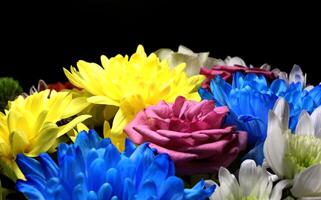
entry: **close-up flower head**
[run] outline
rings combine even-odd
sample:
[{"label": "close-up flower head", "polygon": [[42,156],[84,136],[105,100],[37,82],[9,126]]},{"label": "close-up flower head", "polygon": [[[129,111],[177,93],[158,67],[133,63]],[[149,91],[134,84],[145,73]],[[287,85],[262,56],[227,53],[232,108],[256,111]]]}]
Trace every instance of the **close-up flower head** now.
[{"label": "close-up flower head", "polygon": [[298,123],[294,133],[288,128],[290,108],[285,99],[280,98],[273,109],[269,113],[268,131],[266,140],[264,144],[264,153],[267,166],[271,168],[273,172],[277,175],[279,179],[284,179],[288,181],[288,184],[292,186],[291,190],[290,190],[294,197],[299,198],[304,198],[321,197],[321,131],[320,127],[321,121],[321,107],[319,107],[313,112],[311,116],[305,111],[301,112]]},{"label": "close-up flower head", "polygon": [[137,113],[148,106],[157,104],[161,100],[168,102],[172,102],[180,95],[186,97],[187,99],[200,100],[197,90],[201,83],[205,79],[203,75],[188,76],[184,70],[185,66],[184,62],[173,68],[170,68],[166,60],[162,61],[153,53],[147,56],[144,50],[143,46],[139,45],[136,52],[131,57],[119,55],[108,59],[105,55],[101,57],[102,67],[95,63],[90,63],[83,61],[77,62],[77,69],[71,66],[70,71],[64,69],[65,74],[71,83],[75,86],[89,93],[88,102],[98,105],[105,105],[106,113],[113,106],[118,108],[112,123],[111,133],[106,134],[120,150],[124,150],[124,143],[126,136],[123,130],[128,123],[134,118]]},{"label": "close-up flower head", "polygon": [[111,143],[110,139],[100,139],[95,131],[91,130],[88,133],[84,131],[79,133],[75,143],[71,145],[61,144],[58,149],[58,163],[55,163],[53,159],[46,153],[40,155],[38,160],[26,156],[22,154],[18,155],[17,161],[19,166],[26,177],[26,181],[18,180],[16,185],[17,189],[23,193],[30,199],[63,199],[67,200],[76,199],[118,200],[116,199],[129,200],[157,199],[164,200],[205,200],[213,193],[215,186],[206,187],[203,179],[190,189],[185,189],[183,181],[179,178],[175,176],[175,169],[172,161],[167,154],[157,154],[157,151],[149,147],[148,143],[142,144],[136,148],[132,142],[126,139],[124,152],[120,153],[115,146]]},{"label": "close-up flower head", "polygon": [[[302,84],[303,79],[296,79],[296,81],[289,83],[282,79],[276,79],[269,83],[268,81],[263,75],[250,73],[248,74],[244,74],[240,72],[236,72],[233,76],[232,84],[228,83],[221,76],[217,76],[211,81],[210,92],[200,87],[199,92],[203,99],[214,99],[217,105],[226,106],[230,109],[230,113],[227,117],[226,123],[230,125],[236,125],[238,129],[248,132],[249,149],[253,149],[249,153],[249,158],[254,159],[259,163],[262,163],[263,159],[263,143],[266,137],[268,117],[268,111],[272,109],[278,97],[284,97],[287,101],[291,109],[289,115],[290,119],[289,126],[293,131],[297,124],[299,116],[302,110],[312,113],[321,103],[321,86],[319,85],[312,87],[304,88]],[[302,71],[298,74],[290,74],[291,77],[296,76],[301,77]],[[297,71],[292,71],[293,73],[297,73]]]},{"label": "close-up flower head", "polygon": [[[37,93],[35,93],[25,98],[22,96],[17,97],[14,101],[9,102],[8,109],[4,113],[0,112],[0,162],[2,171],[1,172],[13,179],[20,178],[24,178],[15,161],[17,154],[22,153],[29,156],[34,157],[53,148],[58,138],[62,136],[73,128],[78,124],[90,117],[89,115],[81,115],[75,118],[71,118],[80,112],[84,108],[81,102],[86,100],[81,98],[73,99],[69,92],[58,92],[47,90]],[[71,119],[63,124],[57,123],[64,119]]]},{"label": "close-up flower head", "polygon": [[224,106],[220,107],[215,107],[213,101],[209,100],[205,100],[198,102],[187,100],[183,97],[178,97],[172,105],[162,101],[157,105],[148,107],[142,111],[138,113],[134,120],[124,129],[130,139],[136,144],[141,144],[145,142],[150,142],[150,146],[156,148],[159,152],[166,153],[174,160],[178,173],[188,175],[204,173],[216,173],[221,166],[227,167],[236,159],[240,152],[246,148],[247,140],[247,136],[246,132],[238,131],[233,126],[223,126],[223,122],[228,112],[228,108]]}]

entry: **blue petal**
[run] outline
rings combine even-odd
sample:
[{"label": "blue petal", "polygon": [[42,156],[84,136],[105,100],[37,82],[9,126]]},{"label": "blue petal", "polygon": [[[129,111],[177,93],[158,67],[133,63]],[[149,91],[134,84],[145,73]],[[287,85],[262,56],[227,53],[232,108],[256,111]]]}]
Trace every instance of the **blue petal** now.
[{"label": "blue petal", "polygon": [[105,182],[104,178],[106,177],[102,176],[107,170],[107,166],[105,162],[102,158],[96,158],[90,165],[88,171],[88,188],[89,190],[98,191],[99,187]]},{"label": "blue petal", "polygon": [[[77,185],[73,188],[72,195],[72,200],[87,200],[87,190],[84,189],[83,185]],[[63,197],[59,199],[65,199],[63,198],[67,199],[68,198]]]},{"label": "blue petal", "polygon": [[167,177],[168,172],[169,168],[169,164],[170,160],[169,156],[166,154],[160,154],[156,156],[153,162],[146,171],[145,171],[142,179],[143,181],[149,179],[153,180],[154,182],[158,182],[162,183]]},{"label": "blue petal", "polygon": [[230,85],[226,82],[219,76],[216,76],[212,81],[211,79],[210,86],[211,90],[213,94],[214,98],[215,101],[218,106],[228,105],[228,102],[226,101],[230,100],[227,98],[232,88],[231,89],[231,85]]},{"label": "blue petal", "polygon": [[28,184],[23,181],[18,180],[16,183],[16,188],[25,195],[28,199],[39,200],[46,200],[46,199],[38,189],[33,186]]},{"label": "blue petal", "polygon": [[88,133],[85,131],[81,131],[78,135],[75,142],[75,146],[79,146],[83,152],[84,153],[88,150],[92,148],[97,147],[100,141],[100,137],[98,135],[94,130],[90,130]]},{"label": "blue petal", "polygon": [[120,174],[117,169],[114,168],[110,168],[105,174],[105,181],[110,184],[110,185],[113,190],[113,194],[115,195],[119,195],[121,190],[120,188],[121,186],[119,184],[119,180]]},{"label": "blue petal", "polygon": [[28,174],[26,175],[25,176],[26,180],[27,178],[27,183],[32,186],[36,188],[43,194],[45,194],[46,186],[46,180],[36,175],[32,174]]},{"label": "blue petal", "polygon": [[125,144],[125,148],[124,153],[127,157],[131,157],[129,156],[134,152],[136,148],[135,144],[128,139],[126,137]]},{"label": "blue petal", "polygon": [[139,200],[143,200],[156,199],[157,195],[157,187],[155,183],[151,180],[149,179],[145,181],[140,188],[139,187],[138,193],[136,198]]},{"label": "blue petal", "polygon": [[280,79],[277,79],[273,81],[270,87],[270,90],[275,94],[278,96],[279,96],[286,92],[287,91],[287,87],[288,87],[286,82],[284,80]]},{"label": "blue petal", "polygon": [[38,176],[44,179],[45,179],[45,175],[43,170],[40,164],[37,160],[28,157],[23,154],[18,154],[16,160],[17,163],[19,167],[23,173],[23,174],[34,175]]},{"label": "blue petal", "polygon": [[302,109],[308,111],[310,113],[312,113],[314,109],[314,103],[312,98],[308,95],[302,98]]},{"label": "blue petal", "polygon": [[115,167],[119,161],[120,159],[120,153],[114,145],[109,145],[106,149],[104,156],[104,160],[105,160],[109,168]]},{"label": "blue petal", "polygon": [[310,95],[313,99],[316,105],[321,105],[321,85],[319,85],[315,87],[309,92],[309,97]]},{"label": "blue petal", "polygon": [[205,188],[205,183],[203,179],[197,183],[193,188],[189,189],[185,189],[184,192],[185,200],[189,200],[204,199],[204,200],[209,198],[213,193],[216,187],[216,185],[212,185],[212,186]]},{"label": "blue petal", "polygon": [[126,178],[124,182],[123,189],[122,199],[125,200],[130,200],[134,199],[135,193],[136,195],[135,187],[133,182],[130,178]]},{"label": "blue petal", "polygon": [[46,186],[46,191],[48,194],[48,196],[55,196],[55,195],[58,191],[59,182],[59,178],[55,177],[56,178],[52,178],[47,181]]},{"label": "blue petal", "polygon": [[244,84],[244,77],[243,73],[237,72],[233,74],[232,87],[233,88],[242,88]]},{"label": "blue petal", "polygon": [[99,189],[97,193],[98,195],[98,199],[102,200],[105,199],[110,199],[112,194],[112,188],[110,184],[108,183],[104,183]]},{"label": "blue petal", "polygon": [[89,151],[88,152],[86,160],[86,163],[90,165],[92,162],[98,158],[99,158],[99,155],[97,151],[95,150],[97,149],[92,149]]},{"label": "blue petal", "polygon": [[203,100],[213,100],[213,96],[212,93],[203,88],[199,88],[198,92],[202,99]]},{"label": "blue petal", "polygon": [[88,193],[87,200],[98,200],[98,198],[95,192],[93,191],[91,191]]},{"label": "blue petal", "polygon": [[183,185],[184,185],[182,180],[176,177],[172,176],[172,177],[167,178],[160,188],[160,199],[163,200],[183,200],[184,198],[184,189]]},{"label": "blue petal", "polygon": [[47,179],[49,179],[53,177],[57,177],[58,175],[58,171],[59,169],[57,165],[56,164],[47,153],[43,153],[39,155],[39,160],[41,164],[44,171],[44,173]]}]

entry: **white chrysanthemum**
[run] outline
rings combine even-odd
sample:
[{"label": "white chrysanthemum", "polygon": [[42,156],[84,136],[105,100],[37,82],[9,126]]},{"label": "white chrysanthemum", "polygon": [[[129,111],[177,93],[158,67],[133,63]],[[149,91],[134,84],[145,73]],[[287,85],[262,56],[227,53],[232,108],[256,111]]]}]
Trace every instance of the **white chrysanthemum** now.
[{"label": "white chrysanthemum", "polygon": [[229,172],[226,168],[221,167],[219,171],[219,178],[220,186],[218,187],[210,198],[212,200],[280,200],[282,196],[282,191],[286,184],[281,180],[272,190],[273,184],[271,176],[263,167],[257,166],[253,160],[245,160],[241,165],[239,172],[239,181],[237,181],[234,175]]},{"label": "white chrysanthemum", "polygon": [[299,198],[306,197],[321,197],[321,117],[321,107],[319,107],[313,112],[311,116],[305,111],[302,112],[294,134],[292,134],[288,128],[289,116],[289,107],[286,101],[281,97],[276,103],[273,110],[269,112],[269,118],[267,136],[264,146],[264,153],[267,164],[279,178],[289,180],[293,185],[291,191],[294,196]]}]

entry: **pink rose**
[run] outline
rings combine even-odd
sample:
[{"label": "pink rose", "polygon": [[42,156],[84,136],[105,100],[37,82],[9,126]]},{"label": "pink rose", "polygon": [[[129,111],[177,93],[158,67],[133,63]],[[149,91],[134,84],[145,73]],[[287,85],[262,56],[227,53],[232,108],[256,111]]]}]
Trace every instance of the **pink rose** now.
[{"label": "pink rose", "polygon": [[209,89],[210,82],[216,75],[220,75],[224,80],[231,81],[232,77],[232,74],[238,71],[246,73],[252,73],[261,74],[270,79],[274,79],[274,75],[273,72],[270,71],[265,69],[259,68],[250,68],[238,65],[233,65],[235,66],[214,66],[210,69],[203,67],[201,68],[200,73],[201,74],[206,76],[206,80],[202,83],[202,88]]},{"label": "pink rose", "polygon": [[247,141],[247,133],[238,131],[232,126],[222,127],[223,120],[228,112],[227,107],[214,107],[214,102],[209,100],[203,100],[202,102],[188,101],[183,97],[178,97],[173,104],[168,104],[162,101],[157,105],[151,106],[138,113],[135,118],[125,129],[128,136],[134,143],[141,144],[145,142],[149,142],[151,147],[155,148],[161,153],[167,153],[174,160],[176,167],[178,173],[182,175],[189,175],[201,173],[208,173],[217,172],[221,166],[227,167],[233,162],[241,150],[245,149]]}]

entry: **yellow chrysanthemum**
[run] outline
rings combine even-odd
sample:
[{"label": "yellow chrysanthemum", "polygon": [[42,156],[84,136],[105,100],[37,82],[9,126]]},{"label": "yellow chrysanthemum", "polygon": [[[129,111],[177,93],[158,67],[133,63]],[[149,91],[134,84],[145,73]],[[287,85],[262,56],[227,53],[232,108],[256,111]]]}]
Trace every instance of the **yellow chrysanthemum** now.
[{"label": "yellow chrysanthemum", "polygon": [[82,97],[73,99],[70,92],[58,92],[47,90],[40,92],[24,98],[21,96],[9,103],[9,109],[5,111],[5,114],[0,111],[0,162],[1,172],[13,179],[20,178],[25,178],[15,162],[16,154],[23,153],[32,157],[37,156],[41,153],[49,150],[55,143],[56,139],[73,129],[76,125],[90,117],[90,115],[80,115],[69,122],[61,126],[57,125],[57,122],[75,115],[85,108],[88,104],[85,98]]},{"label": "yellow chrysanthemum", "polygon": [[97,64],[80,61],[77,63],[78,69],[71,67],[70,72],[64,68],[65,74],[71,83],[76,86],[84,89],[93,96],[87,98],[88,102],[95,104],[109,105],[119,107],[114,119],[111,133],[108,129],[109,125],[105,123],[105,136],[110,136],[113,142],[120,150],[124,150],[124,140],[126,136],[123,132],[124,127],[128,124],[139,111],[148,106],[156,104],[161,100],[168,102],[173,102],[177,96],[181,95],[189,99],[200,100],[197,90],[204,78],[202,75],[196,75],[189,78],[184,71],[185,63],[181,64],[171,69],[166,61],[160,62],[159,58],[154,54],[146,55],[143,47],[139,45],[136,52],[128,60],[128,56],[124,57],[120,55],[109,59],[105,56],[101,56],[102,67]]}]

